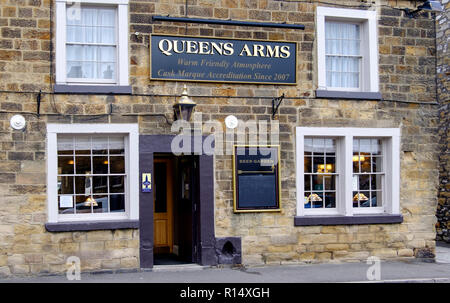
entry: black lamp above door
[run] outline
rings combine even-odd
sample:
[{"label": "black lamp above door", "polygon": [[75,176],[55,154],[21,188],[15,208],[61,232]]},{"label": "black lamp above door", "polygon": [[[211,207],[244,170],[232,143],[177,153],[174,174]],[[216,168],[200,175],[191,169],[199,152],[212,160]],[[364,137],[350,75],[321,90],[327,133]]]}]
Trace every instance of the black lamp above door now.
[{"label": "black lamp above door", "polygon": [[173,105],[174,115],[174,119],[177,120],[181,120],[190,121],[191,117],[192,114],[196,105],[196,103],[188,96],[187,89],[186,85],[184,85],[183,91],[181,97],[178,102]]}]

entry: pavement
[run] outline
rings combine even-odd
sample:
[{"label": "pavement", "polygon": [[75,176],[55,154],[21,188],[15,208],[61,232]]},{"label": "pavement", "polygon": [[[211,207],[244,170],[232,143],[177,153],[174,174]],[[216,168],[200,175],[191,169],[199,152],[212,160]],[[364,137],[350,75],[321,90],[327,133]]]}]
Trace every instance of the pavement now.
[{"label": "pavement", "polygon": [[379,266],[380,280],[373,280],[374,275],[370,275],[372,280],[368,280],[368,273],[374,273],[374,263],[368,264],[366,262],[356,263],[289,265],[274,266],[229,268],[206,267],[194,264],[155,266],[152,271],[148,271],[113,273],[83,273],[79,281],[69,281],[65,276],[46,276],[8,279],[0,280],[0,283],[111,283],[294,283],[351,282],[366,283],[381,282],[394,283],[399,282],[450,283],[450,244],[437,243],[435,262],[425,262],[415,259],[399,261],[380,261]]}]

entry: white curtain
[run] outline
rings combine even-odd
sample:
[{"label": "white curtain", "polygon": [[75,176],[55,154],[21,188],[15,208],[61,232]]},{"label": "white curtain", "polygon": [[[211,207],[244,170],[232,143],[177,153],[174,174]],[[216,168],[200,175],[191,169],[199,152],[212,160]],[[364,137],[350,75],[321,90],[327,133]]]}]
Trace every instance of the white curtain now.
[{"label": "white curtain", "polygon": [[66,50],[67,64],[67,78],[73,78],[102,79],[114,79],[116,66],[116,10],[113,8],[98,8],[82,7],[80,15],[67,15],[66,21],[67,31],[67,46]]},{"label": "white curtain", "polygon": [[325,25],[326,55],[326,65],[327,85],[328,87],[359,88],[360,68],[361,61],[360,52],[360,26],[357,24],[337,22],[331,22],[327,21]]},{"label": "white curtain", "polygon": [[306,152],[323,153],[332,153],[336,152],[336,144],[335,139],[321,138],[305,138],[304,141],[304,151]]}]

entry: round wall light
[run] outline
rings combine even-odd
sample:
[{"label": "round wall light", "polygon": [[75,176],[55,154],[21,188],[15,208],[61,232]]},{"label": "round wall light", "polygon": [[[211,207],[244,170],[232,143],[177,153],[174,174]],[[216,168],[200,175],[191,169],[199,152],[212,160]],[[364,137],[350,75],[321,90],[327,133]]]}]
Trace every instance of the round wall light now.
[{"label": "round wall light", "polygon": [[11,117],[10,122],[11,127],[16,130],[23,130],[25,127],[26,126],[26,122],[25,118],[21,115],[15,115]]}]

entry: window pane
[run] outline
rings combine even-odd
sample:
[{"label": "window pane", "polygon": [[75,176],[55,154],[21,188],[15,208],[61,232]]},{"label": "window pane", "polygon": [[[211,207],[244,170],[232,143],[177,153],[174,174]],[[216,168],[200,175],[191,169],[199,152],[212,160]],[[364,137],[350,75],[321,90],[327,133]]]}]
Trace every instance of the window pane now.
[{"label": "window pane", "polygon": [[361,157],[361,163],[360,161],[361,169],[361,173],[370,173],[371,171],[371,157],[369,156],[363,156],[365,157]]},{"label": "window pane", "polygon": [[67,42],[92,43],[115,43],[115,19],[116,17],[115,8],[105,8],[81,7],[81,12],[77,13],[74,9],[68,6],[67,13]]},{"label": "window pane", "polygon": [[116,59],[116,47],[114,46],[77,45],[69,45],[67,47],[67,77],[70,78],[103,79],[115,79]]},{"label": "window pane", "polygon": [[323,182],[323,176],[321,175],[314,175],[312,176],[313,182],[313,190],[322,190],[324,189]]},{"label": "window pane", "polygon": [[73,196],[68,195],[64,195],[62,196],[58,196],[58,213],[61,214],[74,214],[75,211],[73,205],[74,205]]},{"label": "window pane", "polygon": [[360,55],[360,27],[358,24],[354,24],[339,22],[334,22],[326,21],[325,26],[325,38],[326,46],[325,44],[327,54],[346,55]]},{"label": "window pane", "polygon": [[310,191],[311,189],[311,175],[305,175],[304,178],[304,190],[306,191]]},{"label": "window pane", "polygon": [[75,140],[75,154],[90,154],[91,152],[91,141],[90,137],[76,137]]},{"label": "window pane", "polygon": [[124,212],[125,210],[125,196],[123,195],[111,195],[110,198],[110,211],[113,212]]},{"label": "window pane", "polygon": [[372,157],[372,171],[375,172],[383,172],[382,157]]},{"label": "window pane", "polygon": [[110,154],[124,154],[124,141],[123,137],[110,137],[109,140],[109,144]]},{"label": "window pane", "polygon": [[370,207],[370,202],[371,204],[370,197],[370,192],[366,191],[363,191],[359,193],[359,199],[360,207]]},{"label": "window pane", "polygon": [[328,208],[335,208],[336,206],[336,201],[335,196],[337,195],[333,192],[329,192],[325,193],[325,207]]},{"label": "window pane", "polygon": [[371,151],[372,155],[381,155],[381,140],[377,139],[372,139],[371,142]]},{"label": "window pane", "polygon": [[108,211],[108,196],[106,195],[94,195],[93,198],[94,201],[91,201],[94,214],[95,213],[107,213]]},{"label": "window pane", "polygon": [[305,190],[304,203],[304,208],[312,208],[312,204],[309,198],[311,194],[311,192],[306,192]]},{"label": "window pane", "polygon": [[371,175],[371,189],[374,190],[381,190],[382,188],[382,175]]},{"label": "window pane", "polygon": [[353,207],[355,207],[355,208],[359,207],[359,198],[358,191],[353,191],[352,195],[353,197],[352,199],[353,203]]},{"label": "window pane", "polygon": [[359,175],[359,190],[369,190],[370,188],[370,175]]},{"label": "window pane", "polygon": [[95,154],[107,154],[108,152],[108,138],[106,137],[93,137],[92,140],[92,153]]},{"label": "window pane", "polygon": [[328,191],[333,190],[333,191],[336,190],[336,176],[332,175],[334,176],[324,176],[324,190]]},{"label": "window pane", "polygon": [[74,150],[73,143],[73,137],[66,137],[58,136],[58,142],[57,144],[58,154],[73,154],[73,148]]},{"label": "window pane", "polygon": [[355,173],[359,173],[360,171],[360,157],[357,152],[355,155],[355,152],[352,161],[353,159],[353,172]]},{"label": "window pane", "polygon": [[334,157],[326,157],[326,161],[325,170],[326,173],[334,173],[336,170],[336,158]]},{"label": "window pane", "polygon": [[313,192],[312,196],[310,196],[310,200],[312,203],[312,208],[323,208],[324,204],[323,198],[324,200],[323,192]]},{"label": "window pane", "polygon": [[325,139],[324,143],[325,143],[325,150],[326,155],[335,155],[336,149],[336,140],[334,139]]},{"label": "window pane", "polygon": [[107,174],[108,172],[108,157],[106,156],[93,156],[93,174]]},{"label": "window pane", "polygon": [[75,179],[75,194],[80,194],[89,195],[92,193],[91,178],[91,177],[80,176],[76,176]]},{"label": "window pane", "polygon": [[73,194],[74,188],[74,180],[72,176],[59,176],[58,179],[58,194]]},{"label": "window pane", "polygon": [[123,156],[111,156],[110,159],[110,173],[125,173],[125,161]]},{"label": "window pane", "polygon": [[125,177],[123,176],[113,176],[108,178],[111,178],[109,179],[110,193],[123,193],[125,192],[124,183]]},{"label": "window pane", "polygon": [[74,157],[72,156],[59,156],[58,159],[58,174],[73,174],[74,172]]},{"label": "window pane", "polygon": [[108,183],[108,177],[106,176],[99,176],[97,177],[93,177],[93,193],[108,193],[108,186],[107,181]]},{"label": "window pane", "polygon": [[325,170],[325,158],[322,156],[314,156],[313,161],[313,173],[323,173]]},{"label": "window pane", "polygon": [[325,139],[321,138],[314,138],[313,141],[313,149],[314,155],[318,154],[323,155],[325,151]]},{"label": "window pane", "polygon": [[311,173],[312,171],[312,158],[307,156],[305,156],[304,159],[304,172],[307,173]]},{"label": "window pane", "polygon": [[91,207],[92,203],[92,198],[89,196],[77,196],[75,197],[76,203],[76,212],[77,214],[81,214],[92,213]]},{"label": "window pane", "polygon": [[373,191],[372,194],[372,207],[379,207],[383,206],[382,199],[382,192],[380,191]]},{"label": "window pane", "polygon": [[91,170],[91,157],[89,156],[77,156],[75,157],[75,161],[76,173],[79,174],[90,174]]}]

